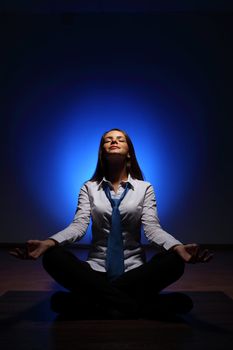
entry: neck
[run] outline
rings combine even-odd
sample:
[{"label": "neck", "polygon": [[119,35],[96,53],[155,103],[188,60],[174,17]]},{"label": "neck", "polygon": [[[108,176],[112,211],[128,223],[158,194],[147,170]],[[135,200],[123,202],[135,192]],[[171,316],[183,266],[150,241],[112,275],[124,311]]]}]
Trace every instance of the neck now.
[{"label": "neck", "polygon": [[109,162],[107,163],[106,172],[106,178],[112,183],[118,183],[121,181],[126,181],[128,177],[126,169],[126,165],[125,162],[119,163],[121,162],[114,163],[116,162]]}]

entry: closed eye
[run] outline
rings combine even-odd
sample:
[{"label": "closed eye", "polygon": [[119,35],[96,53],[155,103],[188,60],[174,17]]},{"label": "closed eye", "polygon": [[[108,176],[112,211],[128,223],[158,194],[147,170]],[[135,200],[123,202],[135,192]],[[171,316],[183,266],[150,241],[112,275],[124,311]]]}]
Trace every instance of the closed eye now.
[{"label": "closed eye", "polygon": [[[111,139],[106,139],[105,138],[104,143],[110,142],[113,140]],[[126,140],[124,139],[117,139],[121,142],[126,142]]]}]

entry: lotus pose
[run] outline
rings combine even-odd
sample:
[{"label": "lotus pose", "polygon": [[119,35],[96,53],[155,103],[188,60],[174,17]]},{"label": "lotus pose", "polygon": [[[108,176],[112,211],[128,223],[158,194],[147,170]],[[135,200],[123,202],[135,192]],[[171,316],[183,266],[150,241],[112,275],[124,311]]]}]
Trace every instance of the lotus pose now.
[{"label": "lotus pose", "polygon": [[[150,182],[144,181],[142,172],[137,161],[132,141],[125,131],[116,128],[104,133],[100,142],[97,165],[93,176],[83,184],[80,190],[77,207],[73,221],[64,229],[44,240],[29,240],[26,244],[26,251],[16,247],[10,253],[18,258],[29,259],[36,259],[42,255],[43,267],[57,283],[66,288],[68,292],[62,291],[54,293],[51,299],[51,306],[54,312],[81,317],[90,313],[98,317],[102,315],[113,318],[148,318],[166,315],[187,313],[192,309],[193,305],[191,298],[184,293],[174,292],[167,293],[162,290],[179,279],[184,273],[185,263],[209,262],[213,255],[207,249],[202,251],[198,244],[184,244],[162,229],[158,219],[155,195],[153,187]],[[82,238],[86,232],[91,218],[92,220],[92,239],[88,256],[86,261],[81,260],[69,249],[68,245]],[[141,243],[141,230],[142,226],[149,242],[161,247],[161,251],[147,260],[144,248]]]}]

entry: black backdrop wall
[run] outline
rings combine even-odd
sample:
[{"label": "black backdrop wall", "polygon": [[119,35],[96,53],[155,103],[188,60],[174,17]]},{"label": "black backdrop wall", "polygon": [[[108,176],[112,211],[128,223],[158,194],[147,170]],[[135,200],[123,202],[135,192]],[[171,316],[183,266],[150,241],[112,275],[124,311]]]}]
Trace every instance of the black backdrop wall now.
[{"label": "black backdrop wall", "polygon": [[[1,225],[0,242],[23,241],[30,238],[43,238],[63,228],[55,218],[51,218],[38,204],[35,198],[28,192],[25,184],[18,175],[20,167],[17,145],[23,143],[27,121],[22,110],[27,108],[27,115],[37,123],[35,110],[43,103],[43,109],[50,108],[51,100],[46,102],[45,95],[51,81],[62,81],[63,90],[66,83],[69,88],[78,78],[85,86],[85,81],[108,80],[127,80],[139,85],[146,83],[149,91],[164,77],[171,87],[180,88],[186,84],[198,101],[202,116],[203,132],[205,140],[205,155],[202,168],[197,179],[192,180],[193,189],[190,193],[189,200],[163,220],[165,229],[184,241],[206,243],[233,243],[232,232],[232,206],[233,186],[232,151],[233,147],[232,134],[232,109],[233,48],[232,44],[233,24],[233,15],[229,13],[204,12],[200,13],[166,13],[130,13],[30,14],[8,13],[2,14],[0,19],[1,31],[1,131]],[[49,98],[55,101],[63,95],[59,83]],[[42,95],[40,99],[32,99],[32,91],[36,90]],[[54,116],[45,122],[54,123]],[[176,121],[175,117],[171,121],[175,126]]]}]

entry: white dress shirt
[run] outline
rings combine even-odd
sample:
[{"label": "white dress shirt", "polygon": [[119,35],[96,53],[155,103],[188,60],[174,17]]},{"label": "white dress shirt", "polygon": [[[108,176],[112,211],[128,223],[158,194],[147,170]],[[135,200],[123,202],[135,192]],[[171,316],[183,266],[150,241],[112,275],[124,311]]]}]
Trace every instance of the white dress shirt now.
[{"label": "white dress shirt", "polygon": [[71,243],[82,238],[86,232],[91,218],[92,218],[92,238],[91,247],[88,256],[87,261],[94,270],[106,272],[105,263],[108,237],[111,227],[111,221],[112,209],[111,204],[105,193],[102,185],[104,181],[109,183],[111,191],[110,191],[112,198],[120,198],[127,181],[129,184],[129,189],[125,197],[121,202],[119,207],[122,223],[122,231],[124,250],[124,254],[125,272],[139,266],[145,262],[145,252],[141,244],[141,227],[143,224],[144,233],[149,241],[163,247],[167,250],[173,246],[182,243],[161,228],[157,214],[156,201],[153,187],[149,182],[131,178],[130,173],[126,182],[122,181],[119,186],[116,194],[111,183],[104,177],[100,183],[90,181],[86,181],[81,188],[78,199],[78,204],[74,218],[70,225],[63,230],[49,237],[55,240],[60,244]]}]

